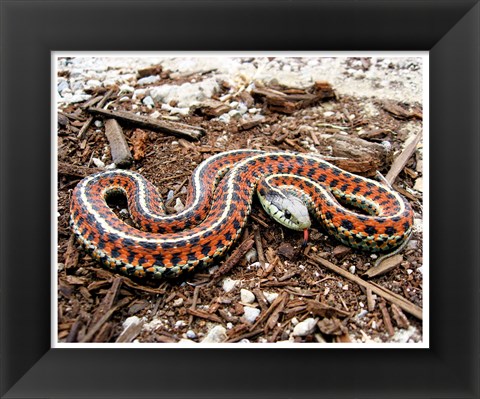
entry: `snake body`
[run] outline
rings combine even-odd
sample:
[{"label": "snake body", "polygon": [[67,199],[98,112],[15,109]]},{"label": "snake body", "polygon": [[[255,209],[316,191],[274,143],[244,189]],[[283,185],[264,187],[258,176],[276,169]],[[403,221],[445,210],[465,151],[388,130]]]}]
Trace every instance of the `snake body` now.
[{"label": "snake body", "polygon": [[[73,190],[70,211],[70,225],[79,242],[97,259],[116,271],[140,277],[175,277],[200,265],[206,265],[224,254],[236,241],[247,221],[255,191],[257,192],[264,208],[277,220],[288,227],[300,230],[309,227],[309,222],[302,220],[305,212],[295,208],[300,200],[310,214],[320,221],[329,233],[346,245],[374,252],[387,252],[398,248],[409,236],[413,223],[413,212],[407,201],[392,189],[375,181],[349,173],[313,155],[287,152],[267,152],[252,150],[235,150],[218,154],[201,163],[193,173],[185,209],[176,215],[166,215],[160,195],[155,186],[138,173],[125,170],[105,171],[86,177]],[[127,197],[130,214],[137,227],[132,227],[118,218],[106,202],[108,196],[119,191]],[[287,201],[293,205],[282,205]],[[294,219],[297,224],[290,226]]]}]

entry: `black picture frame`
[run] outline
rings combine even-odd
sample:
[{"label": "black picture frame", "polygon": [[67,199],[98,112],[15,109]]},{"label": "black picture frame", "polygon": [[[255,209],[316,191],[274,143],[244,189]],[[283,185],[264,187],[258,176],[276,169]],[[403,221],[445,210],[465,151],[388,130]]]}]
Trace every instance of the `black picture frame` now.
[{"label": "black picture frame", "polygon": [[[68,398],[114,397],[297,398],[324,397],[479,398],[479,368],[479,192],[480,6],[477,1],[319,1],[130,1],[87,1],[1,1],[1,37],[0,196],[1,394],[3,398],[35,397]],[[309,349],[51,349],[51,265],[54,243],[51,238],[52,200],[51,99],[51,51],[57,50],[157,50],[303,50],[421,50],[430,52],[430,271],[430,349],[401,350]]]}]

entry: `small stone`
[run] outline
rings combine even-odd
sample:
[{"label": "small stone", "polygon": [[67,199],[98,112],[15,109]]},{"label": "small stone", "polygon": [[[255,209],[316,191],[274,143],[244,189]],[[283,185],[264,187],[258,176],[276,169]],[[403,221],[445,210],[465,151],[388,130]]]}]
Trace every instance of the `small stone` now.
[{"label": "small stone", "polygon": [[308,335],[312,333],[316,327],[317,319],[311,318],[309,318],[297,324],[294,328],[292,335],[295,336],[304,336]]},{"label": "small stone", "polygon": [[139,317],[135,316],[131,316],[127,318],[126,318],[122,324],[123,330],[131,326],[129,325],[137,325],[139,324],[141,320]]},{"label": "small stone", "polygon": [[245,289],[241,289],[240,292],[241,302],[243,303],[250,304],[254,302],[255,300],[255,295],[250,291]]},{"label": "small stone", "polygon": [[185,208],[185,207],[180,198],[177,198],[175,203],[174,208],[176,212],[180,212],[184,210]]},{"label": "small stone", "polygon": [[223,280],[223,290],[228,293],[229,292],[233,290],[237,285],[238,284],[238,280],[234,280],[228,277]]},{"label": "small stone", "polygon": [[254,322],[259,315],[260,313],[260,309],[250,307],[246,306],[245,308],[244,306],[244,317],[247,322],[252,323]]},{"label": "small stone", "polygon": [[155,83],[159,81],[160,79],[161,78],[157,75],[151,75],[153,76],[144,77],[138,80],[137,83],[139,85],[146,85]]},{"label": "small stone", "polygon": [[189,339],[194,339],[198,336],[196,334],[193,330],[188,330],[186,333],[186,337]]},{"label": "small stone", "polygon": [[423,192],[423,179],[422,177],[418,177],[416,180],[413,189],[420,192]]},{"label": "small stone", "polygon": [[264,295],[267,300],[270,304],[277,298],[279,294],[277,293],[263,292]]},{"label": "small stone", "polygon": [[349,272],[352,274],[354,274],[356,270],[356,267],[353,265],[349,267]]},{"label": "small stone", "polygon": [[103,122],[100,120],[95,120],[94,124],[96,127],[100,127],[99,128],[103,126]]},{"label": "small stone", "polygon": [[65,264],[63,263],[58,263],[57,266],[58,271],[62,271],[65,267]]},{"label": "small stone", "polygon": [[345,291],[346,291],[350,288],[349,287],[347,284],[345,285],[341,288]]},{"label": "small stone", "polygon": [[173,305],[174,307],[178,307],[182,305],[184,301],[185,300],[181,297],[179,298],[177,298],[174,302],[173,300]]},{"label": "small stone", "polygon": [[323,116],[326,117],[330,117],[334,115],[335,115],[335,113],[331,111],[327,111],[323,113]]},{"label": "small stone", "polygon": [[142,103],[151,108],[153,108],[154,104],[154,102],[151,96],[146,96],[142,101]]},{"label": "small stone", "polygon": [[245,258],[249,264],[256,261],[257,259],[257,252],[255,248],[251,248],[245,255]]},{"label": "small stone", "polygon": [[187,323],[183,320],[179,320],[175,323],[174,328],[179,329],[177,328],[181,328],[187,325]]},{"label": "small stone", "polygon": [[216,325],[210,330],[201,342],[204,343],[220,343],[226,341],[227,337],[226,333],[226,329],[222,326],[220,325]]},{"label": "small stone", "polygon": [[99,159],[95,157],[94,158],[93,156],[92,161],[95,165],[95,166],[99,168],[103,168],[105,167],[105,163]]}]

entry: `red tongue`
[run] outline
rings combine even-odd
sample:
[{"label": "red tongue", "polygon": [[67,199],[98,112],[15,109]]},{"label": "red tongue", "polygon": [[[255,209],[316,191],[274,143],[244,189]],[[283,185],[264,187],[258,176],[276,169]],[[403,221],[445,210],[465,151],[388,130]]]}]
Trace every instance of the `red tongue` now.
[{"label": "red tongue", "polygon": [[303,245],[306,246],[308,241],[309,233],[308,234],[308,229],[305,229],[304,232],[304,238]]}]

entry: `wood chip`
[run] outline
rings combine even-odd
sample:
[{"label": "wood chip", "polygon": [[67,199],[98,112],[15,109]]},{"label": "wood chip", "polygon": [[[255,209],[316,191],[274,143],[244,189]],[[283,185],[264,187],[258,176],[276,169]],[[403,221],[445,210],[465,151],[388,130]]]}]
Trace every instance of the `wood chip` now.
[{"label": "wood chip", "polygon": [[370,278],[384,274],[394,269],[403,262],[403,256],[400,254],[396,254],[381,261],[380,264],[369,269],[362,275]]},{"label": "wood chip", "polygon": [[390,316],[386,307],[386,305],[385,300],[382,299],[379,304],[382,314],[385,325],[385,327],[389,335],[392,336],[394,335],[394,331]]},{"label": "wood chip", "polygon": [[112,159],[116,166],[120,168],[126,168],[130,167],[133,161],[133,157],[132,156],[121,127],[115,119],[107,119],[105,122],[105,134],[109,142]]},{"label": "wood chip", "polygon": [[398,327],[405,329],[407,329],[410,325],[410,324],[407,318],[400,308],[397,305],[393,304],[391,306],[392,313],[395,321]]},{"label": "wood chip", "polygon": [[135,161],[139,161],[145,158],[146,147],[148,140],[148,134],[143,130],[139,129],[135,129],[132,135],[131,140],[132,145],[133,149],[133,158]]}]

